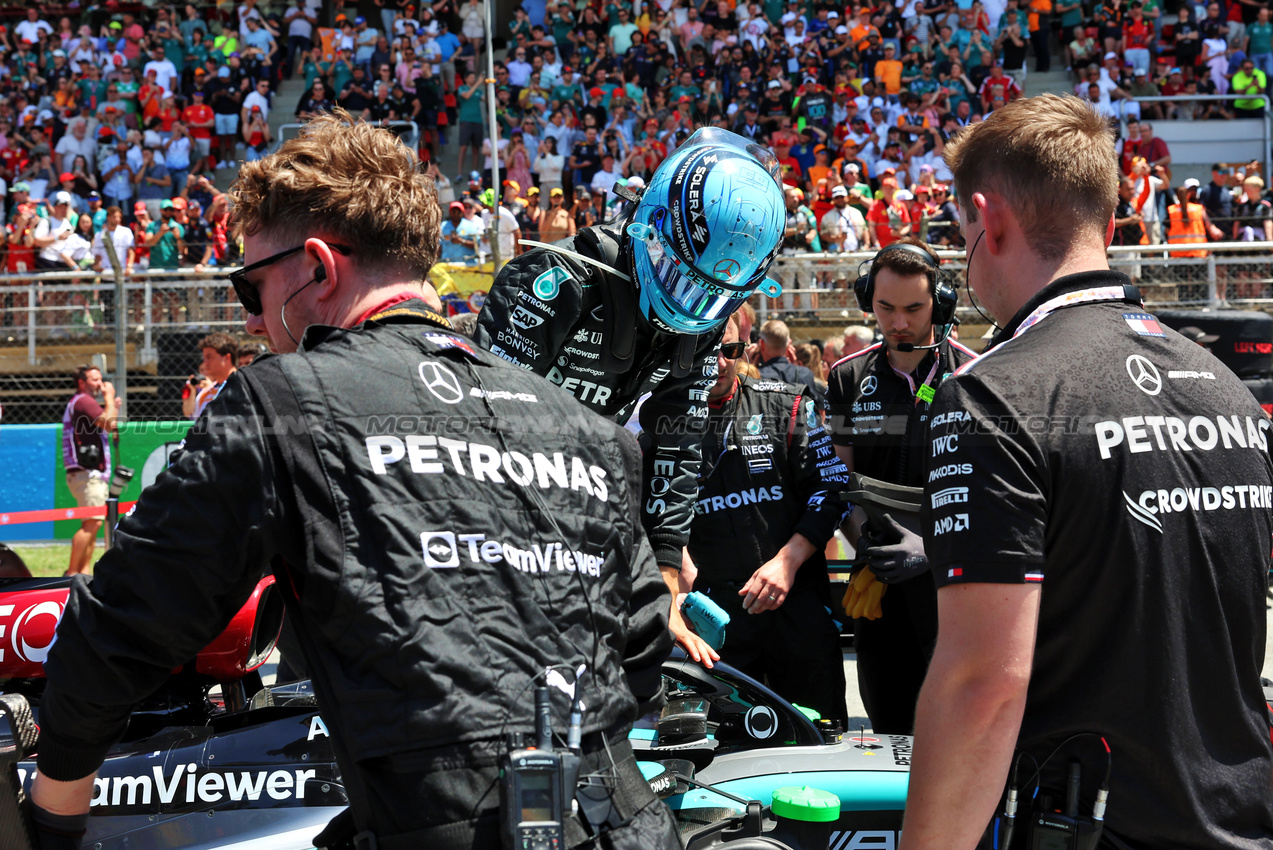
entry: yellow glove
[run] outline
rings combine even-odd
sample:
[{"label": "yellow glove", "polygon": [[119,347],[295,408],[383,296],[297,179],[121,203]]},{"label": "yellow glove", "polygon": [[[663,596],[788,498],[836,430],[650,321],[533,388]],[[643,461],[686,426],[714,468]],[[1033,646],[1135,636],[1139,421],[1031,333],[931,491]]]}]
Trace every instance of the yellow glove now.
[{"label": "yellow glove", "polygon": [[881,599],[888,586],[879,582],[869,568],[863,568],[853,577],[842,601],[846,614],[854,618],[878,619],[882,614]]}]

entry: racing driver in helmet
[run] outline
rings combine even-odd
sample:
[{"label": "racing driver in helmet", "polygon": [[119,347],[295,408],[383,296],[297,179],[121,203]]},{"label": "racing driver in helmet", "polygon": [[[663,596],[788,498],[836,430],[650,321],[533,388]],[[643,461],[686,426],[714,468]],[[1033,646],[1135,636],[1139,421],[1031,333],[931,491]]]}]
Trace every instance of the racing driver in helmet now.
[{"label": "racing driver in helmet", "polygon": [[[694,133],[658,167],[647,187],[621,220],[584,228],[573,237],[520,254],[499,271],[479,317],[475,340],[490,351],[567,389],[587,407],[618,422],[627,422],[636,407],[645,445],[641,516],[661,571],[674,596],[680,589],[679,574],[692,520],[709,393],[717,374],[717,353],[726,320],[759,286],[772,296],[781,290],[766,274],[782,241],[786,214],[777,161],[768,150],[728,131],[707,127]],[[670,629],[692,658],[709,664],[719,656],[687,626],[673,603]]]}]

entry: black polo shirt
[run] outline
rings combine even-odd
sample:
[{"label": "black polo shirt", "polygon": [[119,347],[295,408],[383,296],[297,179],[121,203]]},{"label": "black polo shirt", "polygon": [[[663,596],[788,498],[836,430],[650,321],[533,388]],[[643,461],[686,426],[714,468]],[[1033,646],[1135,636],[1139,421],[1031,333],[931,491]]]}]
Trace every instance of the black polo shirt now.
[{"label": "black polo shirt", "polygon": [[[1145,314],[1126,276],[1105,270],[1061,277],[1030,300],[981,357],[941,384],[931,412],[929,455],[936,468],[924,487],[924,540],[938,586],[971,582],[1043,585],[1032,673],[1018,746],[1041,760],[1066,738],[1081,731],[1103,735],[1113,754],[1107,828],[1133,847],[1273,847],[1273,748],[1260,678],[1265,646],[1265,597],[1273,520],[1273,468],[1268,451],[1270,422],[1248,390],[1217,358]],[[1083,763],[1082,813],[1087,814],[1106,758],[1094,737],[1074,742],[1043,770],[1043,783],[1060,789],[1071,757]]]},{"label": "black polo shirt", "polygon": [[976,357],[974,352],[955,341],[946,341],[935,351],[930,351],[912,374],[899,373],[890,363],[883,343],[878,343],[839,361],[832,367],[828,381],[829,428],[834,444],[853,448],[854,471],[873,478],[909,486],[921,486],[927,466],[927,426],[931,396],[922,387],[934,389],[953,371]]}]

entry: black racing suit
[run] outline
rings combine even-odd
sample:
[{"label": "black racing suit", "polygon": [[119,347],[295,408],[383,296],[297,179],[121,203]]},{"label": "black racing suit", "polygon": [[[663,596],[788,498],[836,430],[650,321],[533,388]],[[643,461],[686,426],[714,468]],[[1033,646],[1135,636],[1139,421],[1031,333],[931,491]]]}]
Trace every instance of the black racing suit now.
[{"label": "black racing suit", "polygon": [[[926,385],[933,389],[956,368],[975,357],[975,353],[952,340],[926,356],[911,375],[900,374],[890,364],[883,344],[875,344],[838,362],[832,369],[828,380],[829,427],[835,445],[852,447],[854,472],[891,483],[921,487],[931,463],[927,457],[928,403],[916,394]],[[918,693],[931,659],[937,635],[936,588],[931,574],[925,574],[889,585],[881,601],[883,616],[875,620],[859,618],[854,621],[859,689],[874,732],[888,734],[912,734]],[[940,466],[940,458],[930,461]]]},{"label": "black racing suit", "polygon": [[[644,394],[649,393],[638,416],[643,430],[651,439],[653,450],[646,453],[642,497],[642,517],[658,564],[680,569],[682,549],[688,540],[703,427],[707,417],[706,396],[716,377],[716,350],[724,328],[696,337],[663,332],[638,317],[636,285],[590,264],[543,248],[515,257],[501,271],[487,297],[474,338],[490,351],[567,389],[592,410],[623,424]],[[617,224],[590,227],[557,244],[631,275],[626,237]]]},{"label": "black racing suit", "polygon": [[[785,383],[740,377],[732,395],[711,407],[689,550],[699,572],[693,589],[705,592],[731,616],[721,659],[773,687],[779,694],[826,717],[847,722],[844,669],[838,631],[830,612],[830,586],[824,550],[845,512],[833,493],[845,483],[847,469],[836,455],[808,390]],[[772,559],[796,532],[812,543],[816,550],[800,567],[782,607],[754,615],[745,612],[739,591],[756,570]]]},{"label": "black racing suit", "polygon": [[[435,324],[422,302],[409,300],[352,329],[310,327],[299,354],[262,358],[232,377],[189,434],[181,457],[150,486],[117,532],[92,581],[76,580],[46,670],[39,769],[53,779],[72,780],[93,772],[127,725],[131,708],[221,631],[250,593],[266,564],[272,564],[300,638],[359,827],[377,833],[381,848],[495,843],[498,831],[495,761],[507,730],[532,731],[532,684],[549,665],[588,666],[583,677],[585,764],[611,771],[602,738],[607,736],[623,776],[637,769],[623,748],[630,721],[661,701],[661,663],[670,650],[668,594],[638,521],[638,448],[630,436],[545,383],[522,373]],[[663,845],[672,821],[653,796],[620,806],[637,815],[628,846]],[[569,711],[568,697],[554,690],[554,720],[563,728]]]}]

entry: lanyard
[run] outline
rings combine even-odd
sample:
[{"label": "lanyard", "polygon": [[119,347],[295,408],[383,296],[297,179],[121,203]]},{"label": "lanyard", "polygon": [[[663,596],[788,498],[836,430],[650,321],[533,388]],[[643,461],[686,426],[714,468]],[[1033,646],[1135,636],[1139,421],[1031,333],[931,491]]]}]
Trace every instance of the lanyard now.
[{"label": "lanyard", "polygon": [[1123,286],[1110,286],[1091,289],[1073,291],[1049,300],[1038,307],[1022,322],[1013,334],[1013,339],[1058,309],[1079,304],[1104,301],[1122,301],[1127,299],[1126,291]]},{"label": "lanyard", "polygon": [[934,350],[935,361],[927,376],[921,386],[917,389],[910,374],[902,372],[894,367],[890,361],[889,365],[895,373],[906,380],[911,389],[917,403],[922,402],[930,404],[935,396],[936,387],[933,380],[941,367],[941,360],[940,349]]}]

